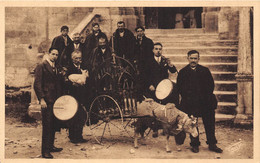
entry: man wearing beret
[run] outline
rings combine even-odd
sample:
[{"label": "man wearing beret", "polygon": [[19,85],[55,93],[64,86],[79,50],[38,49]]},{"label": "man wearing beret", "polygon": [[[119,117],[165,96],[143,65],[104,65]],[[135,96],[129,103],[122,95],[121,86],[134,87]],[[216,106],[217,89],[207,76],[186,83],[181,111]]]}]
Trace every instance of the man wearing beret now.
[{"label": "man wearing beret", "polygon": [[[217,141],[215,135],[215,110],[217,106],[217,101],[215,95],[213,94],[214,88],[214,81],[211,73],[208,68],[198,64],[200,58],[199,56],[199,52],[195,50],[192,50],[187,53],[187,57],[189,64],[182,69],[180,71],[177,78],[177,88],[179,93],[181,97],[181,101],[179,107],[179,109],[183,111],[189,115],[192,115],[198,117],[202,117],[207,139],[207,143],[209,146],[209,150],[219,153],[222,153],[222,149],[216,146]],[[200,144],[199,137],[194,137],[190,134],[191,144],[190,142],[192,152],[197,153],[199,152],[199,146]]]}]

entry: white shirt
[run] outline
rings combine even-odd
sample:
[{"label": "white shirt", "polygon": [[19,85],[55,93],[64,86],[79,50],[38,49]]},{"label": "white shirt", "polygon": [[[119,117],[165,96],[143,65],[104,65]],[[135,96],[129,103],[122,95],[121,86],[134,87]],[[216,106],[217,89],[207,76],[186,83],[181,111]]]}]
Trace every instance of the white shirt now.
[{"label": "white shirt", "polygon": [[104,49],[101,48],[102,53],[104,54],[106,50],[106,48]]},{"label": "white shirt", "polygon": [[161,62],[161,56],[158,57],[154,56],[154,57],[158,64],[159,63]]},{"label": "white shirt", "polygon": [[75,49],[79,49],[79,45],[81,45],[79,43],[77,44],[74,43],[74,47]]}]

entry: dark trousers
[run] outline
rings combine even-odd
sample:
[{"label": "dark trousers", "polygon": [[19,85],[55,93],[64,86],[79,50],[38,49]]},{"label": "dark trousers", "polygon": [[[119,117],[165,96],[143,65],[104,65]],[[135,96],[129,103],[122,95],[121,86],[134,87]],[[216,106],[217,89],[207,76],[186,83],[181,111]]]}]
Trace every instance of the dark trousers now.
[{"label": "dark trousers", "polygon": [[41,110],[42,114],[42,154],[45,153],[49,153],[52,148],[53,148],[54,144],[55,133],[54,120],[53,108],[53,104],[47,104],[47,108],[45,108]]},{"label": "dark trousers", "polygon": [[[205,142],[210,145],[211,144],[216,144],[217,142],[215,135],[215,110],[208,110],[201,113],[201,114],[203,122],[204,127],[205,129],[207,141]],[[193,137],[191,134],[190,136],[191,141],[190,145],[193,146],[198,146],[200,145],[199,136],[197,137]],[[198,132],[199,134],[199,131],[197,127]]]},{"label": "dark trousers", "polygon": [[79,140],[83,138],[82,135],[84,124],[86,120],[87,116],[86,113],[81,105],[79,104],[78,110],[74,117],[72,119],[67,122],[67,124],[69,128],[69,139],[72,140]]},{"label": "dark trousers", "polygon": [[[208,110],[210,111],[203,112],[201,116],[202,116],[202,118],[206,134],[207,141],[205,142],[210,145],[211,144],[216,144],[217,142],[215,135],[215,111],[213,110]],[[182,132],[175,136],[176,145],[177,144],[183,144],[184,141],[186,137],[186,134],[183,130]],[[192,146],[198,146],[200,145],[199,136],[198,134],[198,137],[194,137],[191,135],[190,136],[191,143],[189,144]],[[198,127],[197,129],[198,133],[199,133]]]}]

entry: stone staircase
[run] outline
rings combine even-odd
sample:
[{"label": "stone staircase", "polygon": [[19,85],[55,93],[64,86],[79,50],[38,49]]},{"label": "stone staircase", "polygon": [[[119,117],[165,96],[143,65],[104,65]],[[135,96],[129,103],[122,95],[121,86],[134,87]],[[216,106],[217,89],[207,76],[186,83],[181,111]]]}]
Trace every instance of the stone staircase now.
[{"label": "stone staircase", "polygon": [[[217,33],[204,33],[202,29],[147,29],[145,32],[147,37],[151,39],[155,42],[161,42],[163,45],[163,55],[171,60],[171,61],[177,68],[179,70],[188,64],[187,57],[187,52],[194,49],[200,52],[200,64],[209,68],[213,76],[215,83],[215,89],[214,93],[216,94],[218,101],[218,106],[217,113],[233,114],[235,113],[235,109],[237,105],[237,83],[235,79],[235,75],[237,71],[237,62],[238,44],[238,40],[220,40]],[[174,75],[169,78],[176,80],[176,75]]]}]

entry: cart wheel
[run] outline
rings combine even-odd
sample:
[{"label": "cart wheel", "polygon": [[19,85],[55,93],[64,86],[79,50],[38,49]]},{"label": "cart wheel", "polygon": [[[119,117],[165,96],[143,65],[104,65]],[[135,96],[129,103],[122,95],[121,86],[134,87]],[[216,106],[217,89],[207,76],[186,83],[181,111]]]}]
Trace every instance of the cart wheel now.
[{"label": "cart wheel", "polygon": [[[132,138],[134,138],[135,131],[137,118],[124,118],[124,124],[123,122],[124,128],[125,130],[128,135]],[[151,131],[151,130],[149,127],[144,133],[143,137],[144,137],[148,136]]]},{"label": "cart wheel", "polygon": [[103,139],[112,140],[114,135],[114,137],[121,134],[124,131],[123,126],[123,115],[121,110],[118,104],[111,96],[105,95],[101,95],[97,97],[96,97],[92,103],[90,107],[89,114],[89,125],[91,133],[99,144],[102,144]]}]

